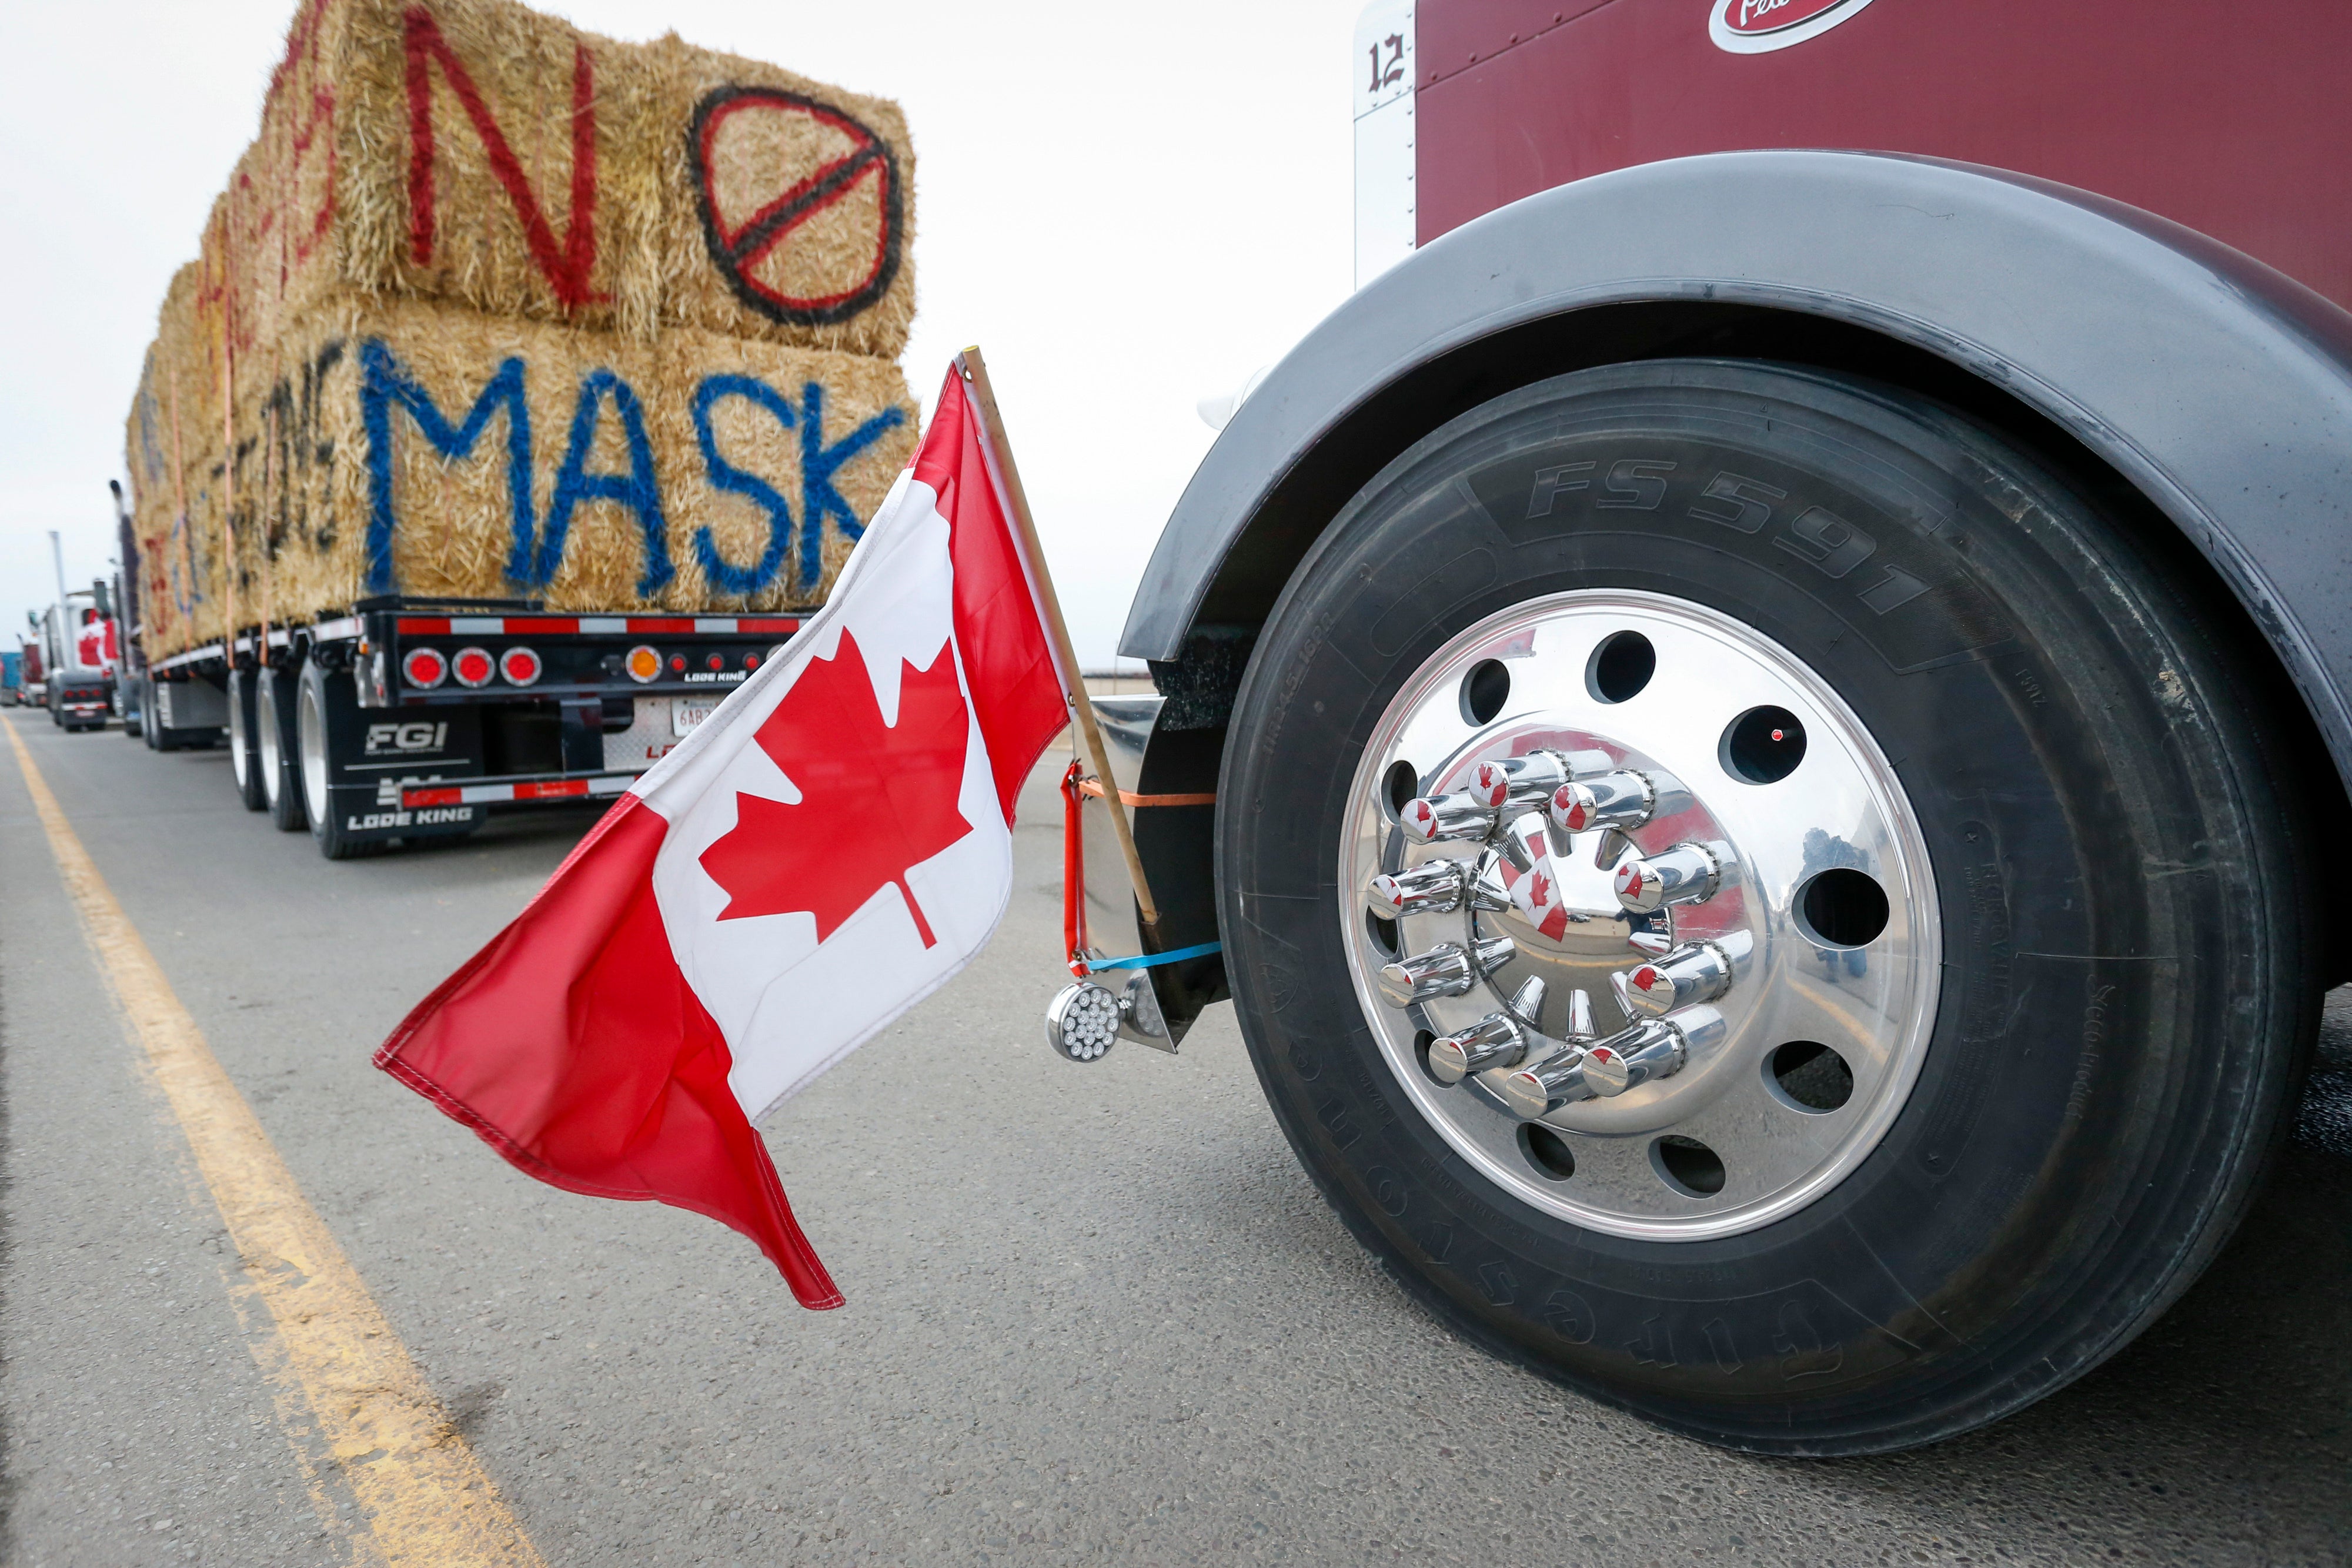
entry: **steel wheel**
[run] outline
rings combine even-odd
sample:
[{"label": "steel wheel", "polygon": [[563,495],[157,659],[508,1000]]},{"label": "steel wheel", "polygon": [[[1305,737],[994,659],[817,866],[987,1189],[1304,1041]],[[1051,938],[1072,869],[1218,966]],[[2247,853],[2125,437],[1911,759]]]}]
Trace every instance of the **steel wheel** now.
[{"label": "steel wheel", "polygon": [[[1446,1142],[1528,1204],[1574,1223],[1623,1236],[1669,1240],[1734,1235],[1787,1216],[1834,1185],[1874,1148],[1916,1080],[1937,1001],[1938,927],[1925,841],[1885,757],[1835,693],[1785,649],[1715,611],[1655,594],[1599,591],[1552,596],[1487,618],[1458,636],[1406,682],[1380,724],[1352,785],[1341,862],[1365,903],[1342,914],[1355,988],[1392,1071]],[[1707,869],[1658,903],[1654,886],[1680,858]],[[1413,982],[1456,954],[1485,956],[1443,974]]]}]

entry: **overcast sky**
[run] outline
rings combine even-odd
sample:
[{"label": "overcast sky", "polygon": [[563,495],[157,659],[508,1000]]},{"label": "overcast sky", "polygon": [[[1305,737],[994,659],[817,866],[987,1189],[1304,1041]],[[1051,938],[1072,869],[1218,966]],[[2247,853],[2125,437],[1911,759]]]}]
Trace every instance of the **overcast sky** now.
[{"label": "overcast sky", "polygon": [[[1108,662],[1134,587],[1167,513],[1213,436],[1193,408],[1284,351],[1349,289],[1350,29],[1362,0],[1197,0],[1181,6],[970,0],[824,5],[707,0],[574,0],[543,7],[604,34],[637,41],[667,30],[904,104],[917,146],[919,316],[903,367],[926,409],[954,350],[975,340],[985,348],[1083,660]],[[114,546],[105,481],[121,474],[122,421],[166,280],[190,256],[209,204],[249,138],[292,2],[103,0],[43,5],[16,0],[0,25],[0,631],[56,597],[46,531],[60,530],[69,583],[104,573]]]}]

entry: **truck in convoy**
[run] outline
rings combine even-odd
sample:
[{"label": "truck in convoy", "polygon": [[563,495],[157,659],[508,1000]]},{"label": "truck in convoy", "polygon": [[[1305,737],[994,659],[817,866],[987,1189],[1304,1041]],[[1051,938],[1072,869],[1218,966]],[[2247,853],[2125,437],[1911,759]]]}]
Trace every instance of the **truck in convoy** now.
[{"label": "truck in convoy", "polygon": [[70,592],[42,614],[38,622],[44,701],[54,723],[69,731],[103,729],[111,716],[114,705],[116,631],[112,621],[110,594],[106,582],[97,581],[88,592]]},{"label": "truck in convoy", "polygon": [[27,622],[34,635],[19,638],[17,687],[13,700],[20,706],[40,705],[46,703],[46,688],[38,633],[39,617],[36,612],[27,612]]},{"label": "truck in convoy", "polygon": [[[1297,1155],[1356,1236],[1446,1330],[1678,1432],[1748,1451],[1822,1456],[1900,1449],[1987,1424],[2081,1377],[2152,1323],[2223,1247],[2286,1132],[2326,989],[2352,977],[2347,926],[2319,873],[2345,853],[2352,736],[2352,190],[2336,152],[2352,123],[2339,78],[2352,14],[2305,2],[2202,11],[2042,0],[1379,0],[1355,37],[1358,286],[1235,409],[1169,517],[1122,636],[1160,692],[1109,715],[1159,923],[1097,892],[1091,923],[1105,972],[1057,998],[1047,1037],[1095,1055],[1104,1024],[1163,1049],[1228,995],[1262,1084]],[[1222,949],[1147,967],[1113,957]]]}]

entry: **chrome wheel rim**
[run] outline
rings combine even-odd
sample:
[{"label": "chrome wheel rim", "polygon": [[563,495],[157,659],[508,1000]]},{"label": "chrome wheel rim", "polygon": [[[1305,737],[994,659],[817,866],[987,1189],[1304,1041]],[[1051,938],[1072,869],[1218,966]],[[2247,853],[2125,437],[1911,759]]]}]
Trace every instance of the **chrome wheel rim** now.
[{"label": "chrome wheel rim", "polygon": [[324,824],[328,819],[328,785],[322,716],[315,689],[306,683],[298,697],[298,724],[300,766],[306,803],[312,823]]},{"label": "chrome wheel rim", "polygon": [[[1832,1190],[1874,1150],[1907,1099],[1927,1054],[1939,989],[1940,929],[1926,841],[1892,765],[1846,704],[1799,658],[1748,626],[1691,601],[1633,591],[1577,591],[1514,606],[1463,632],[1417,670],[1383,713],[1350,787],[1339,856],[1341,929],[1356,993],[1387,1063],[1415,1106],[1454,1150],[1530,1207],[1592,1230],[1651,1240],[1696,1240],[1745,1232],[1785,1218]],[[1489,765],[1509,759],[1512,800]]]},{"label": "chrome wheel rim", "polygon": [[231,763],[234,781],[240,791],[247,788],[253,763],[248,750],[250,740],[245,718],[246,694],[242,684],[247,678],[241,672],[232,674],[229,704],[229,722]]},{"label": "chrome wheel rim", "polygon": [[283,785],[273,681],[266,674],[257,685],[257,748],[265,799],[273,806],[277,804]]}]

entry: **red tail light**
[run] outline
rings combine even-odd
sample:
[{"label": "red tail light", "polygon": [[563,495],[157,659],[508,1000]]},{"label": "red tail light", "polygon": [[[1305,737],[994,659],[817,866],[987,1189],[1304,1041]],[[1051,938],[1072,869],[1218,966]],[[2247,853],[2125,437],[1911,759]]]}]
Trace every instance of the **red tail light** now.
[{"label": "red tail light", "polygon": [[535,683],[541,676],[543,667],[540,656],[528,646],[515,646],[507,650],[499,659],[499,669],[506,681],[516,686],[527,686]]},{"label": "red tail light", "polygon": [[478,688],[488,685],[495,674],[496,666],[491,655],[483,648],[468,647],[458,651],[451,661],[452,672],[459,684],[469,688]]},{"label": "red tail light", "polygon": [[405,682],[414,687],[431,688],[439,685],[448,675],[448,662],[440,652],[432,648],[419,647],[407,652],[403,661],[402,667]]}]

